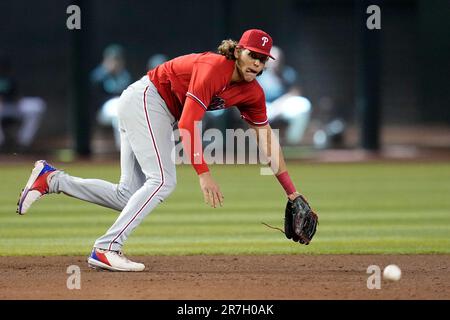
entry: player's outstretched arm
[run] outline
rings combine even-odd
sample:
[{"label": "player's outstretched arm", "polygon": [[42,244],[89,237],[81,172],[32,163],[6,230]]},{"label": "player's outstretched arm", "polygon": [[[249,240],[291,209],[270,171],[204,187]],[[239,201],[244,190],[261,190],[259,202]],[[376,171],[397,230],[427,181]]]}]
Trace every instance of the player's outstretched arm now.
[{"label": "player's outstretched arm", "polygon": [[278,140],[273,134],[269,125],[258,127],[252,127],[257,131],[258,143],[259,147],[262,152],[270,161],[270,165],[276,177],[286,192],[289,199],[286,204],[284,226],[284,231],[280,229],[285,234],[287,238],[305,245],[309,244],[315,234],[318,223],[318,215],[312,209],[305,197],[296,191],[295,187],[289,176],[284,158]]},{"label": "player's outstretched arm", "polygon": [[289,199],[293,200],[298,197],[300,193],[296,191],[295,187],[292,182],[289,176],[287,171],[287,167],[282,151],[281,147],[277,138],[274,134],[269,124],[261,126],[250,126],[256,131],[256,135],[259,149],[264,156],[269,160],[269,164],[274,174],[278,180],[285,190],[287,195]]}]

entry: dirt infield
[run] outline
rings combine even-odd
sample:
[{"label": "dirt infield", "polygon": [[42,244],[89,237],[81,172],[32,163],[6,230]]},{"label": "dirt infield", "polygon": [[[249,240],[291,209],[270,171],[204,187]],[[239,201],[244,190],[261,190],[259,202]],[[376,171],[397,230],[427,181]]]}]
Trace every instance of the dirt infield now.
[{"label": "dirt infield", "polygon": [[[165,256],[133,257],[138,261],[146,263],[146,271],[139,273],[123,273],[91,270],[87,265],[85,257],[0,257],[0,299],[106,299],[167,300],[172,299],[187,300],[286,300],[321,299],[355,300],[362,299],[402,299],[407,300],[450,299],[450,255],[331,255],[309,256],[295,255],[288,256],[275,255],[271,256]],[[381,269],[392,263],[399,265],[403,272],[402,279],[397,282],[388,282],[381,280],[381,289],[367,289],[368,278],[372,275],[367,273],[368,266],[377,264]],[[68,278],[72,275],[67,273],[67,268],[72,265],[79,265],[81,288],[69,290],[67,286]]]}]

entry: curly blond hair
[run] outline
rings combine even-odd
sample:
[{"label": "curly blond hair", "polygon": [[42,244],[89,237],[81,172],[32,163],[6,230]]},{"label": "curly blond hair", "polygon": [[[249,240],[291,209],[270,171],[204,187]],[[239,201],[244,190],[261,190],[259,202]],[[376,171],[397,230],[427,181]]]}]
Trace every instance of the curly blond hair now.
[{"label": "curly blond hair", "polygon": [[238,46],[238,42],[234,40],[230,39],[226,39],[228,40],[223,40],[217,49],[217,53],[218,53],[224,56],[229,60],[236,60],[235,56],[234,55],[235,50]]}]

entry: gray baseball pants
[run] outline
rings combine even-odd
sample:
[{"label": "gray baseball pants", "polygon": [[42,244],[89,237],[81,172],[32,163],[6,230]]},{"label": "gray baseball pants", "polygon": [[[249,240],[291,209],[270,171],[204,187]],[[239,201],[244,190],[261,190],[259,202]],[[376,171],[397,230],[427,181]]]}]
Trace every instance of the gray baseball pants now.
[{"label": "gray baseball pants", "polygon": [[156,206],[171,194],[176,185],[176,172],[175,163],[170,156],[174,147],[173,132],[173,126],[176,122],[157,90],[146,75],[145,76],[125,89],[119,100],[118,114],[121,143],[121,176],[118,184],[96,179],[84,179],[71,176],[62,171],[57,172],[50,181],[49,189],[50,193],[64,193],[73,197],[117,210],[121,212],[117,219],[107,232],[95,241],[94,247],[110,250],[120,250],[131,233]]}]

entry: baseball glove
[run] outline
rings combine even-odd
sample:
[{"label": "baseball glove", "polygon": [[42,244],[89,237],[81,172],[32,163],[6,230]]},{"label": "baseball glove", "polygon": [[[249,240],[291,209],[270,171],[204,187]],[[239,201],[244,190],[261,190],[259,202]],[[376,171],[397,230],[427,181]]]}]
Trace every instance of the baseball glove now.
[{"label": "baseball glove", "polygon": [[287,238],[299,243],[307,245],[309,244],[315,234],[318,223],[318,215],[313,211],[305,198],[301,195],[293,200],[288,200],[285,211],[284,232]]}]

